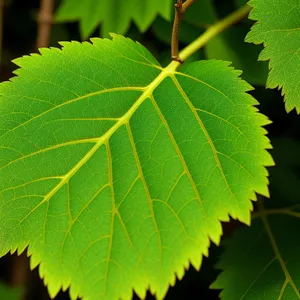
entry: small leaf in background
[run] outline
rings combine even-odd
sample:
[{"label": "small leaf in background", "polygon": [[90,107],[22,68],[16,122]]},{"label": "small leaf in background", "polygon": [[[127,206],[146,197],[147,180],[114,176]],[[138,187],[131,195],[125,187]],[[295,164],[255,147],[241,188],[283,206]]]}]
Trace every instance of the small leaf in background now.
[{"label": "small leaf in background", "polygon": [[299,232],[300,230],[300,204],[283,209],[271,210],[261,208],[259,212],[255,216],[250,228],[244,228],[236,230],[231,238],[225,242],[225,250],[217,266],[222,272],[211,287],[218,289],[223,289],[221,293],[221,299],[226,300],[247,300],[296,299],[300,299],[300,262],[299,258],[300,246]]},{"label": "small leaf in background", "polygon": [[269,60],[269,66],[270,70],[267,82],[267,87],[272,88],[278,88],[282,89],[282,93],[285,97],[285,107],[288,112],[295,108],[298,113],[300,113],[300,92],[299,94],[300,84],[299,78],[300,70],[300,57],[299,53],[300,45],[300,32],[299,28],[300,12],[299,0],[282,0],[278,1],[270,0],[251,0],[249,3],[253,8],[248,18],[258,21],[251,29],[247,36],[247,41],[256,44],[264,44],[265,48],[261,53],[259,57],[260,60]]},{"label": "small leaf in background", "polygon": [[131,2],[133,3],[132,7],[132,11],[134,11],[133,19],[138,28],[141,32],[145,32],[158,15],[159,15],[166,20],[171,20],[171,12],[175,9],[173,8],[174,2],[173,0],[146,0],[142,1],[136,0]]},{"label": "small leaf in background", "polygon": [[227,61],[231,61],[235,68],[243,70],[242,76],[245,80],[254,85],[265,85],[266,83],[268,72],[268,66],[266,62],[261,62],[257,61],[259,53],[261,49],[255,45],[247,44],[244,40],[247,32],[247,28],[241,27],[231,27],[208,42],[205,47],[205,51],[208,59],[219,59]]},{"label": "small leaf in background", "polygon": [[22,288],[15,288],[8,286],[1,282],[0,283],[0,299],[3,300],[20,300],[23,292]]},{"label": "small leaf in background", "polygon": [[22,252],[27,246],[32,268],[40,264],[39,272],[53,298],[62,287],[65,291],[69,286],[72,300],[78,296],[92,300],[132,299],[132,288],[143,299],[148,288],[161,300],[170,284],[174,284],[176,277],[182,278],[190,263],[197,269],[201,267],[202,255],[208,255],[209,238],[218,245],[222,232],[221,221],[228,221],[230,216],[249,225],[255,192],[268,196],[268,173],[264,166],[274,165],[268,150],[271,146],[263,127],[271,122],[253,106],[259,103],[246,92],[253,88],[239,78],[240,72],[228,67],[228,62],[214,61],[201,61],[185,65],[177,72],[174,63],[163,69],[147,49],[129,39],[114,35],[114,39],[92,39],[93,43],[64,42],[62,49],[41,49],[41,55],[26,56],[15,61],[19,68],[11,81],[0,84],[0,156],[1,160],[0,177],[1,208],[0,213],[0,255],[15,251]]},{"label": "small leaf in background", "polygon": [[71,0],[64,0],[58,9],[56,16],[56,22],[76,21],[80,20],[80,30],[81,34],[84,39],[90,36],[97,26],[101,23],[101,36],[108,36],[110,32],[122,34],[126,33],[129,28],[132,21],[134,21],[140,31],[143,32],[148,28],[158,15],[170,21],[173,0],[133,0],[129,1],[117,0],[87,0],[83,1]]}]

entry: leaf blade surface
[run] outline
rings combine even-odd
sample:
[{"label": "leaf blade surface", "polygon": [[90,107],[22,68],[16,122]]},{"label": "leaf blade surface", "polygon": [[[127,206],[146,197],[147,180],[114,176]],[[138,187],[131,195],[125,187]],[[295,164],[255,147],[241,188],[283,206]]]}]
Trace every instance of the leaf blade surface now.
[{"label": "leaf blade surface", "polygon": [[287,112],[295,108],[298,113],[300,112],[299,81],[300,58],[299,56],[300,42],[300,36],[299,23],[300,13],[299,2],[295,0],[274,1],[270,0],[267,1],[253,0],[248,3],[254,8],[250,13],[249,18],[258,21],[251,29],[246,38],[247,41],[257,44],[264,44],[265,48],[261,53],[259,59],[262,60],[269,60],[269,76],[267,82],[267,87],[272,88],[278,88],[282,90],[282,93],[285,97],[285,105]]},{"label": "leaf blade surface", "polygon": [[39,271],[53,297],[61,287],[65,289],[71,285],[70,292],[73,299],[79,295],[91,299],[131,299],[133,287],[140,297],[144,297],[147,287],[161,299],[169,286],[175,282],[175,274],[181,279],[189,260],[196,268],[200,267],[202,254],[207,255],[209,238],[218,244],[222,232],[220,222],[228,220],[228,214],[248,224],[252,205],[249,199],[255,199],[254,191],[268,196],[266,166],[274,163],[266,150],[270,145],[263,128],[269,121],[252,106],[258,103],[247,93],[251,86],[236,77],[241,73],[228,67],[228,63],[217,61],[202,61],[184,66],[176,72],[176,62],[163,69],[144,47],[120,36],[114,36],[113,40],[94,39],[92,43],[63,43],[63,49],[42,49],[40,54],[22,58],[15,61],[21,68],[15,72],[18,76],[0,86],[1,100],[0,157],[1,199],[0,222],[1,256],[10,251],[23,251],[27,245],[32,267],[40,264]]}]

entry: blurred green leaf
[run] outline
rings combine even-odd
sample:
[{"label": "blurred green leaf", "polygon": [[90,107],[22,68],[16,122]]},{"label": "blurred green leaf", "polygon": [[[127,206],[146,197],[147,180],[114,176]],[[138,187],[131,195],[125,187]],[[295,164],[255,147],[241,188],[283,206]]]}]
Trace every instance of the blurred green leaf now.
[{"label": "blurred green leaf", "polygon": [[160,15],[169,21],[171,17],[171,6],[174,0],[133,0],[129,1],[121,0],[87,0],[83,1],[71,0],[64,0],[60,6],[56,14],[56,21],[60,22],[73,21],[80,21],[80,31],[82,38],[88,38],[101,22],[101,36],[108,36],[110,32],[122,34],[126,33],[129,28],[133,20],[141,32],[147,31],[147,29],[159,14]]},{"label": "blurred green leaf", "polygon": [[10,287],[1,282],[0,283],[0,299],[3,300],[20,300],[23,292],[23,289],[21,288],[16,288]]},{"label": "blurred green leaf", "polygon": [[243,228],[236,231],[230,239],[226,241],[226,248],[217,266],[222,272],[218,277],[211,287],[218,289],[223,289],[220,295],[222,300],[267,300],[280,299],[292,300],[300,299],[300,261],[299,257],[300,249],[300,239],[298,238],[300,229],[300,214],[296,207],[288,207],[285,209],[269,210],[262,207],[254,219],[250,228]]},{"label": "blurred green leaf", "polygon": [[234,0],[237,7],[241,7],[245,5],[250,1],[248,0]]},{"label": "blurred green leaf", "polygon": [[187,11],[184,16],[185,21],[193,25],[195,25],[201,28],[206,28],[213,24],[217,21],[217,17],[215,9],[212,0],[198,0],[193,3],[193,5]]},{"label": "blurred green leaf", "polygon": [[260,60],[269,62],[269,67],[270,71],[268,76],[267,87],[273,89],[277,88],[281,89],[284,96],[285,107],[287,112],[295,108],[298,114],[300,113],[300,95],[299,90],[300,72],[300,57],[299,53],[300,45],[300,32],[299,28],[300,16],[300,9],[299,0],[253,0],[248,3],[253,7],[249,15],[250,19],[257,21],[247,36],[246,40],[255,44],[263,44],[264,47],[259,56]]},{"label": "blurred green leaf", "polygon": [[227,61],[231,61],[234,67],[243,71],[242,77],[251,84],[256,85],[265,85],[268,73],[268,64],[264,62],[257,61],[259,53],[263,47],[258,47],[254,45],[244,42],[247,31],[247,27],[231,27],[208,42],[205,48],[205,51],[208,59],[218,59]]}]

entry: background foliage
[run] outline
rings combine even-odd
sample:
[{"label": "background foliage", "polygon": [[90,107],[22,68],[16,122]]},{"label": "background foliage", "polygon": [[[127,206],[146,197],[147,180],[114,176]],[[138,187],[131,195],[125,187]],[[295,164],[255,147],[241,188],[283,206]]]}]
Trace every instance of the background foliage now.
[{"label": "background foliage", "polygon": [[[268,62],[257,62],[257,58],[262,47],[244,43],[245,36],[253,22],[249,20],[245,20],[235,25],[211,41],[203,49],[193,56],[190,60],[210,58],[222,59],[232,61],[235,67],[244,71],[242,77],[251,83],[256,89],[251,92],[260,102],[260,110],[274,122],[267,127],[274,149],[272,153],[277,165],[270,170],[270,184],[271,200],[266,200],[264,206],[271,209],[299,204],[299,179],[300,165],[297,153],[300,148],[300,137],[299,130],[300,120],[295,111],[286,114],[282,98],[279,91],[265,89],[268,66]],[[102,11],[109,12],[97,18],[101,5],[94,9],[93,0],[89,1],[90,6],[81,7],[74,5],[73,1],[56,1],[57,21],[52,28],[51,39],[51,46],[58,46],[58,40],[83,40],[91,36],[106,36],[109,31],[123,33],[147,46],[155,56],[158,61],[164,65],[169,62],[170,31],[172,24],[172,1],[166,1],[163,5],[153,3],[148,11],[143,6],[125,7],[121,16],[117,15],[116,6],[119,1],[109,1],[113,6],[109,7],[105,1],[101,2],[104,6]],[[1,80],[6,80],[12,76],[12,72],[15,68],[11,60],[22,55],[35,51],[37,24],[36,20],[39,7],[39,1],[5,0],[4,15],[4,35],[1,65]],[[199,274],[191,267],[182,281],[176,283],[175,287],[170,289],[166,299],[181,299],[186,298],[193,299],[218,299],[219,290],[209,290],[209,285],[217,278],[219,271],[214,268],[223,249],[212,246],[210,250],[210,257],[205,260]],[[223,17],[247,1],[222,0],[218,1],[203,0],[195,2],[195,7],[188,12],[182,25],[180,36],[181,47],[186,45],[203,32],[208,25]],[[18,257],[14,255],[5,257],[0,260],[0,276],[2,281],[12,286],[19,286],[24,287],[23,294],[26,299],[48,299],[48,295],[39,278],[36,270],[30,274],[28,261],[24,256]],[[217,265],[222,268],[231,262],[232,253],[228,252],[231,248],[235,257],[244,252],[247,245],[243,238],[247,237],[248,243],[261,229],[261,222],[257,219],[253,224],[253,228],[243,229],[242,225],[232,222],[224,225],[224,232],[225,238],[231,236],[231,232],[235,231],[222,262]],[[283,228],[274,221],[270,221],[281,239],[283,247],[298,249],[296,244],[290,243],[293,236],[297,234],[298,223],[296,218],[284,218],[280,220],[285,228],[282,238],[276,228]],[[253,261],[264,252],[266,261],[271,260],[270,246],[267,242],[248,246],[261,249],[257,254],[253,253],[246,258],[240,257],[242,266],[246,260]],[[230,285],[230,279],[224,272],[217,287],[224,287]],[[285,277],[280,274],[280,270],[274,271],[283,285]],[[56,299],[68,299],[68,294],[61,292]],[[294,257],[296,253],[287,253],[284,259],[289,260]],[[245,265],[241,273],[252,265]],[[293,276],[297,276],[297,272],[293,270]],[[228,295],[236,292],[229,290]],[[115,17],[119,22],[111,21]],[[239,285],[236,289],[244,290]],[[149,294],[147,299],[153,299]]]}]

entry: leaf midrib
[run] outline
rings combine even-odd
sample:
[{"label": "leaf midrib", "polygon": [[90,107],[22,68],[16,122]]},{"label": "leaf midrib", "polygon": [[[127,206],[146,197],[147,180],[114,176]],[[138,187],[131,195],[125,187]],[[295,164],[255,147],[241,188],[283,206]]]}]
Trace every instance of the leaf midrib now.
[{"label": "leaf midrib", "polygon": [[161,72],[149,85],[144,88],[144,92],[142,94],[127,112],[103,135],[97,139],[93,139],[96,143],[74,167],[68,172],[63,176],[61,176],[61,180],[49,193],[45,195],[43,200],[30,212],[21,220],[20,219],[19,225],[31,214],[39,207],[43,204],[50,200],[60,189],[63,185],[67,183],[70,179],[96,152],[121,126],[127,123],[135,112],[145,100],[151,96],[153,92],[165,78],[175,73],[176,70],[180,64],[177,62],[173,61],[165,68]]}]

